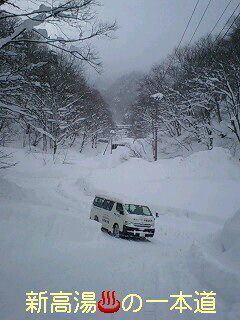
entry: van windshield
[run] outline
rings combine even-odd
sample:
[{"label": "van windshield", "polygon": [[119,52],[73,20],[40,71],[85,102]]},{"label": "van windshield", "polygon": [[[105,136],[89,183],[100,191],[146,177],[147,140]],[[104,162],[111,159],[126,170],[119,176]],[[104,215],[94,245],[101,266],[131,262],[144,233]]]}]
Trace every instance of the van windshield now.
[{"label": "van windshield", "polygon": [[152,216],[152,214],[149,208],[145,206],[130,204],[125,204],[125,208],[128,212],[130,214],[140,215],[147,216]]}]

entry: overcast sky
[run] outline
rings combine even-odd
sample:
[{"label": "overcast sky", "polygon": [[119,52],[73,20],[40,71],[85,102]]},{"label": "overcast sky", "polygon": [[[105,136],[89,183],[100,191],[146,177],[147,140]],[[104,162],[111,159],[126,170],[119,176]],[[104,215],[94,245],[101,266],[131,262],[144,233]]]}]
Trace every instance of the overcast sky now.
[{"label": "overcast sky", "polygon": [[[97,0],[103,5],[98,9],[100,19],[104,21],[117,21],[119,28],[115,35],[115,40],[104,39],[95,41],[95,46],[98,51],[103,63],[104,71],[101,76],[97,76],[95,71],[90,72],[90,78],[100,86],[108,85],[122,75],[134,71],[148,71],[154,63],[159,62],[177,46],[189,19],[197,0]],[[194,39],[195,40],[211,31],[213,27],[230,0],[211,0],[211,4]],[[184,40],[183,43],[188,43],[204,11],[210,0],[199,0],[199,4]],[[215,31],[217,34],[224,25],[239,2],[239,0],[231,0],[231,3],[224,15]],[[16,4],[20,3],[27,7],[32,7],[33,3],[38,7],[40,2],[48,2],[50,0],[16,0]]]},{"label": "overcast sky", "polygon": [[[116,40],[102,40],[95,44],[98,50],[104,65],[104,73],[97,81],[111,82],[120,76],[134,70],[140,70],[145,71],[149,69],[153,63],[160,61],[177,45],[185,28],[197,0],[101,0],[103,7],[100,8],[100,16],[103,20],[110,21],[117,20],[119,28],[115,35]],[[229,0],[213,0],[195,38],[196,39],[210,31],[226,6]],[[184,43],[188,42],[201,16],[209,1],[210,0],[200,0],[198,8],[194,16],[185,39]],[[218,33],[238,3],[238,0],[233,0],[216,30]],[[96,79],[96,75],[91,76]]]}]

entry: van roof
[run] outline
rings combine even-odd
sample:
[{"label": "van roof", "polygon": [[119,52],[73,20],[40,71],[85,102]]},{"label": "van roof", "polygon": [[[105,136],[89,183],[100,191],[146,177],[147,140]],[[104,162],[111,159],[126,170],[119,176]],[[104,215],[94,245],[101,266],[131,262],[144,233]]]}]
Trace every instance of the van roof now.
[{"label": "van roof", "polygon": [[127,196],[121,194],[113,193],[105,193],[103,194],[99,193],[94,196],[96,197],[102,198],[116,202],[118,202],[124,204],[131,203],[129,204],[143,205],[143,206],[148,204],[143,203],[141,203],[145,201],[139,201],[132,199]]},{"label": "van roof", "polygon": [[96,197],[103,198],[105,199],[115,201],[113,202],[125,203],[125,201],[123,201],[123,197],[121,195],[115,194],[96,194]]}]

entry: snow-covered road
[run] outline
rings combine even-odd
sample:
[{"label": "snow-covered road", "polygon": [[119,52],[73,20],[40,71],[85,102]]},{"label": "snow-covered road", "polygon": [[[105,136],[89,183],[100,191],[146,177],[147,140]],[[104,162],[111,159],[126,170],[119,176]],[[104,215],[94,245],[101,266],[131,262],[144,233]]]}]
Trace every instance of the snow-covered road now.
[{"label": "snow-covered road", "polygon": [[[144,299],[169,299],[169,303],[143,304],[143,309],[139,313],[123,312],[108,317],[112,319],[192,319],[196,318],[226,320],[233,316],[237,319],[237,302],[229,303],[222,292],[217,292],[217,315],[202,315],[187,311],[183,317],[176,312],[169,309],[176,301],[168,297],[172,294],[179,294],[180,290],[195,297],[195,292],[216,290],[195,273],[195,266],[198,262],[193,252],[197,248],[207,244],[215,239],[215,234],[221,230],[225,221],[240,207],[240,200],[237,193],[228,190],[240,190],[240,168],[221,150],[216,150],[214,155],[202,154],[185,160],[178,159],[159,161],[158,165],[135,159],[122,163],[118,157],[108,158],[85,158],[73,152],[67,164],[54,164],[49,162],[43,167],[40,155],[24,155],[22,151],[15,150],[19,165],[9,170],[0,180],[0,281],[0,316],[1,320],[32,319],[107,319],[100,311],[93,315],[81,314],[30,315],[25,313],[25,295],[26,291],[71,292],[95,291],[99,301],[102,290],[116,290],[117,296],[120,300],[129,293],[138,293]],[[160,217],[156,222],[156,236],[150,241],[133,241],[114,238],[100,231],[100,225],[89,220],[90,205],[97,190],[112,192],[120,192],[136,199],[145,198],[152,210],[160,212]],[[222,163],[216,163],[216,157],[222,157]]]}]

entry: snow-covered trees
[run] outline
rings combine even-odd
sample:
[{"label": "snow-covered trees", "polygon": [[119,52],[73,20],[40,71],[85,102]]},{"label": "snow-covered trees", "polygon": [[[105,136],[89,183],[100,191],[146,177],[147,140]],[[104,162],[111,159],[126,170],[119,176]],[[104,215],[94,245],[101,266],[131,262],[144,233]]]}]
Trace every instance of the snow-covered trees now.
[{"label": "snow-covered trees", "polygon": [[[54,0],[50,2],[42,1],[38,1],[38,7],[33,8],[33,10],[22,10],[25,8],[19,8],[18,4],[14,5],[9,1],[5,1],[5,5],[0,3],[1,9],[1,13],[0,20],[8,20],[12,18],[19,18],[18,22],[14,29],[7,36],[0,38],[0,50],[10,44],[21,44],[27,42],[35,42],[47,44],[53,48],[62,50],[69,53],[75,57],[97,68],[100,64],[94,52],[91,48],[89,41],[94,38],[102,36],[110,36],[112,31],[116,29],[116,23],[111,24],[98,22],[95,9],[98,4],[96,0]],[[26,36],[26,31],[32,31],[38,38],[30,39]],[[76,36],[69,36],[74,33]],[[48,32],[49,29],[54,31]]]},{"label": "snow-covered trees", "polygon": [[[13,130],[23,134],[23,145],[40,146],[45,150],[52,149],[55,154],[58,146],[64,144],[72,145],[77,137],[83,136],[90,140],[99,132],[105,131],[112,126],[112,121],[106,104],[99,93],[88,85],[83,72],[85,62],[96,69],[100,68],[100,63],[90,45],[90,40],[100,36],[109,36],[116,26],[115,24],[98,23],[97,17],[94,8],[97,4],[94,0],[59,1],[51,1],[51,6],[44,1],[38,3],[38,7],[30,11],[23,10],[9,1],[0,1],[0,144],[4,145],[13,138]],[[43,25],[45,29],[51,26],[51,32],[41,29]]]},{"label": "snow-covered trees", "polygon": [[[236,22],[227,39],[216,39],[208,36],[197,42],[194,46],[181,48],[175,51],[162,63],[154,66],[150,72],[139,85],[139,97],[137,103],[132,107],[131,120],[133,133],[137,137],[150,137],[152,143],[154,135],[154,127],[158,126],[158,138],[162,151],[171,155],[181,154],[180,150],[190,150],[196,148],[206,148],[210,149],[215,145],[225,146],[240,150],[240,71],[240,41],[240,23]],[[163,94],[163,99],[152,99],[159,93]]]}]

